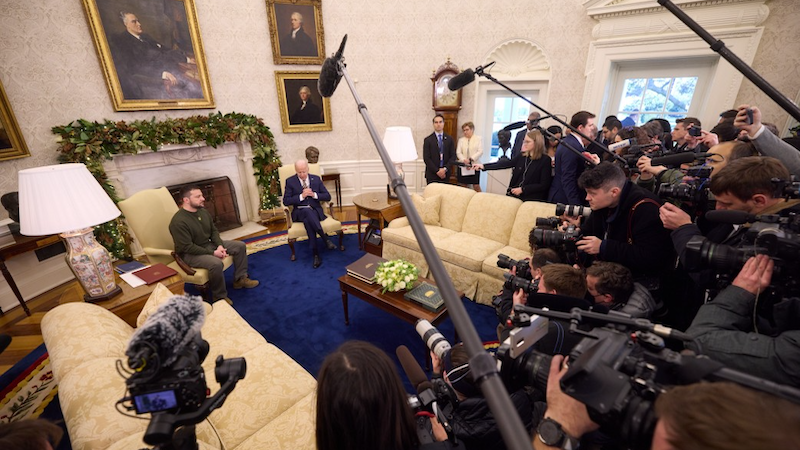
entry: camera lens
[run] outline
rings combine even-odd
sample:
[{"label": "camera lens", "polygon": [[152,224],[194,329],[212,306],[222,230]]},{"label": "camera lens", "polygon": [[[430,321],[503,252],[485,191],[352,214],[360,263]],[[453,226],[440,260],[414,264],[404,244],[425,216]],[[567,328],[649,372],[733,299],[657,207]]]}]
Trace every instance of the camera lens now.
[{"label": "camera lens", "polygon": [[421,319],[416,322],[416,330],[428,348],[441,359],[443,359],[447,352],[451,349],[451,345],[447,340],[428,320]]}]

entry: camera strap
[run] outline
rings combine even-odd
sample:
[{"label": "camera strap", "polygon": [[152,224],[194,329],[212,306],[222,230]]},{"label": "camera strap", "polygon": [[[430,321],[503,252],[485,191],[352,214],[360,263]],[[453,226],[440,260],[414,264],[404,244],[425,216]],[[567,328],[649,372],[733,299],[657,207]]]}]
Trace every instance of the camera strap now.
[{"label": "camera strap", "polygon": [[662,207],[658,202],[654,200],[649,198],[639,200],[631,209],[628,217],[627,232],[627,244],[633,244],[632,229],[632,221],[636,208],[640,205],[644,203],[650,203],[654,204],[658,208]]}]

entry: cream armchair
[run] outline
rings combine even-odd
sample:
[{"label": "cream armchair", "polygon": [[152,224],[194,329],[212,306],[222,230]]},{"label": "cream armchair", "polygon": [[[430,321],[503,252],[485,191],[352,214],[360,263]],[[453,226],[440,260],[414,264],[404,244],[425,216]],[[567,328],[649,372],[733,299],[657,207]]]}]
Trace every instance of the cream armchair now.
[{"label": "cream armchair", "polygon": [[[294,245],[298,238],[308,237],[303,223],[293,223],[291,216],[292,207],[284,205],[283,208],[287,224],[288,242],[291,252],[291,261],[296,261],[295,249]],[[324,233],[329,234],[335,232],[338,236],[339,249],[344,252],[343,239],[343,232],[341,222],[336,220],[333,215],[333,201],[329,202],[321,202],[323,208],[326,212],[327,218],[321,222]],[[285,189],[287,179],[296,174],[293,164],[279,167],[279,175],[281,190]],[[309,164],[309,173],[314,175],[321,176],[319,164]]]},{"label": "cream armchair", "polygon": [[[165,186],[157,189],[147,189],[136,193],[127,199],[119,202],[118,206],[124,215],[135,237],[139,242],[151,263],[162,263],[176,270],[186,282],[197,286],[204,298],[211,301],[208,287],[209,279],[208,270],[200,268],[192,268],[181,259],[174,250],[174,243],[169,230],[169,225],[172,218],[178,210],[178,206]],[[223,260],[225,270],[232,265],[233,259],[230,255]]]}]

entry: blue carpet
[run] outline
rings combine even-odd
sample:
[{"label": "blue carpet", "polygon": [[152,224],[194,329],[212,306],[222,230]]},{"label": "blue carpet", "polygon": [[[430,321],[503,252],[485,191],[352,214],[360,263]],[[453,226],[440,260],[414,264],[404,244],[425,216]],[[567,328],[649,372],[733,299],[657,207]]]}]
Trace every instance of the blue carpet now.
[{"label": "blue carpet", "polygon": [[[251,278],[259,280],[261,284],[257,288],[248,290],[228,290],[235,308],[245,320],[267,339],[285,352],[316,377],[325,356],[347,340],[362,340],[370,342],[382,349],[398,364],[398,370],[408,389],[411,389],[394,354],[398,345],[406,345],[424,368],[425,346],[412,325],[349,295],[349,326],[345,325],[340,291],[337,279],[346,272],[346,266],[365,254],[359,250],[356,235],[346,235],[344,239],[346,251],[324,250],[321,254],[324,263],[316,270],[312,268],[312,256],[306,242],[296,244],[297,261],[290,262],[290,248],[286,245],[249,255],[249,270]],[[462,299],[469,314],[483,342],[496,341],[497,320],[493,308]],[[449,341],[455,336],[452,319],[447,318],[438,328]],[[233,270],[227,270],[226,274],[228,286],[232,285]]]}]

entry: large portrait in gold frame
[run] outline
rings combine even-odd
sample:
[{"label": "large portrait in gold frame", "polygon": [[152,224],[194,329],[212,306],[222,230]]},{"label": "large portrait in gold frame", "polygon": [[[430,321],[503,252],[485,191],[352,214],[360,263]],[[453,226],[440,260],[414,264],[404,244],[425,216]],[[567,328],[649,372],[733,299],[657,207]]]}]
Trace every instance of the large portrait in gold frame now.
[{"label": "large portrait in gold frame", "polygon": [[1,83],[0,84],[0,161],[25,157],[30,156],[30,153],[24,139],[18,124],[16,120],[8,98]]},{"label": "large portrait in gold frame", "polygon": [[274,64],[322,64],[325,58],[324,35],[321,8],[321,0],[267,0],[269,29],[273,55]]},{"label": "large portrait in gold frame", "polygon": [[83,0],[90,28],[115,110],[122,111],[214,108],[214,103],[197,18],[194,0]]},{"label": "large portrait in gold frame", "polygon": [[330,104],[329,98],[324,98],[318,93],[317,84],[320,75],[320,71],[275,71],[276,82],[283,133],[301,132],[332,131],[332,126]]}]

